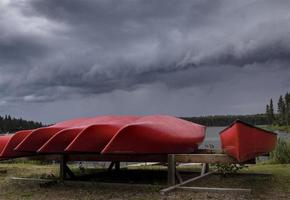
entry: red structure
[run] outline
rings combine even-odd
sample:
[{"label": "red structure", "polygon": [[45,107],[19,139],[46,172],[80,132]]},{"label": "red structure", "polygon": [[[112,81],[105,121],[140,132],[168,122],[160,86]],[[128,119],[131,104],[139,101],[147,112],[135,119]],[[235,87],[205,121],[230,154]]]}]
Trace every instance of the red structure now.
[{"label": "red structure", "polygon": [[199,144],[203,142],[205,135],[205,127],[194,123],[170,116],[159,115],[159,116],[154,115],[152,116],[100,116],[92,118],[83,118],[64,121],[48,127],[40,128],[33,130],[20,131],[9,135],[0,136],[0,159],[6,159],[18,157],[45,154],[63,154],[80,153],[111,154],[158,154],[181,153],[191,153],[195,152]]},{"label": "red structure", "polygon": [[192,153],[196,151],[199,144],[203,142],[205,135],[205,127],[194,123],[168,116],[147,116],[141,118],[130,124],[124,127],[118,131],[102,151],[103,154],[144,154],[148,153],[152,154],[171,153]]},{"label": "red structure", "polygon": [[275,133],[261,129],[241,121],[237,120],[231,125],[227,128],[220,132],[220,138],[223,150],[229,155],[233,157],[239,161],[239,162],[243,162],[254,158],[272,151],[275,147],[277,142],[277,136]]}]

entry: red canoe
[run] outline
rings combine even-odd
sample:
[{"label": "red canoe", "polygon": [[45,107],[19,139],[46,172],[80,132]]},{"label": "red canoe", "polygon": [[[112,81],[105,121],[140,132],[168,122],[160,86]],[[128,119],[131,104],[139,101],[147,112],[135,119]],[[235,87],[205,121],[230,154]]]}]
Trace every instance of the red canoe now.
[{"label": "red canoe", "polygon": [[14,158],[23,156],[36,155],[40,153],[103,153],[108,154],[121,153],[125,154],[130,153],[142,154],[151,153],[161,154],[166,153],[190,153],[196,151],[197,147],[203,140],[205,136],[205,127],[200,125],[196,124],[170,116],[156,116],[155,115],[142,117],[138,116],[100,116],[92,118],[84,118],[65,121],[52,126],[25,131],[20,131],[14,134],[0,136],[0,159]]},{"label": "red canoe", "polygon": [[229,155],[235,158],[240,162],[245,162],[245,161],[253,159],[258,156],[263,155],[274,150],[277,142],[277,136],[275,133],[256,127],[241,121],[237,120],[227,128],[220,132],[220,137],[222,149]]},{"label": "red canoe", "polygon": [[6,134],[4,135],[0,135],[0,152],[1,154],[3,150],[13,135],[14,134]]},{"label": "red canoe", "polygon": [[38,151],[40,153],[57,153],[66,151],[67,152],[90,152],[99,153],[122,126],[132,122],[139,118],[135,116],[107,116],[100,118],[94,118],[87,121],[80,126],[71,128],[65,129],[57,133],[46,142]]},{"label": "red canoe", "polygon": [[96,152],[100,153],[103,149],[117,132],[124,126],[133,122],[140,118],[141,117],[133,116],[118,116],[120,117],[115,117],[106,123],[102,123],[96,124],[93,125],[88,127],[78,134],[77,136],[72,142],[65,150],[67,152]]},{"label": "red canoe", "polygon": [[34,130],[29,134],[21,141],[19,145],[16,146],[14,150],[21,152],[34,152],[34,153],[48,140],[55,134],[60,131],[67,128],[74,126],[76,126],[82,123],[89,118],[78,118],[80,119],[76,119],[64,121],[48,127],[40,128]]},{"label": "red canoe", "polygon": [[11,137],[7,141],[4,148],[3,147],[2,153],[0,150],[0,158],[12,158],[26,156],[30,155],[31,154],[23,152],[18,152],[14,151],[14,148],[28,135],[33,131],[31,130],[21,130],[23,131],[19,131],[14,134],[11,134]]},{"label": "red canoe", "polygon": [[200,143],[204,140],[205,134],[205,127],[200,125],[177,118],[169,116],[158,116],[155,115],[143,117],[128,125],[119,130],[118,132],[105,147],[102,153],[107,154],[145,154],[154,153],[158,154],[167,153],[190,153],[195,151]]},{"label": "red canoe", "polygon": [[[81,118],[64,121],[51,126],[42,128],[36,129],[26,136],[23,140],[15,149],[16,151],[23,152],[36,152],[49,140],[55,135],[59,132],[64,130],[66,129],[70,129],[76,127],[87,126],[100,122],[106,122],[111,120],[114,116],[96,116],[98,117],[88,118]],[[76,129],[75,131],[66,131],[69,132],[65,137],[64,139],[69,145],[68,141],[72,141],[70,139],[75,135],[72,135],[68,134],[72,132],[76,133]]]}]

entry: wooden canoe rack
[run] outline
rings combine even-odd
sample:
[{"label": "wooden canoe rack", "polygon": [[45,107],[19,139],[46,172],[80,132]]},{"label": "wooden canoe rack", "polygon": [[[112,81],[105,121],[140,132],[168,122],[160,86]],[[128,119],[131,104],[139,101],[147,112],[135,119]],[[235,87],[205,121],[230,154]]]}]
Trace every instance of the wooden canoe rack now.
[{"label": "wooden canoe rack", "polygon": [[[193,154],[113,154],[109,155],[99,154],[66,154],[50,155],[46,155],[45,160],[58,160],[60,165],[59,175],[60,181],[68,180],[68,178],[72,179],[76,178],[74,174],[67,165],[67,162],[72,161],[100,161],[102,162],[107,161],[112,162],[108,170],[109,171],[113,169],[118,170],[120,169],[120,162],[154,162],[167,163],[168,168],[167,177],[167,182],[169,187],[162,190],[159,192],[163,195],[171,191],[178,189],[195,191],[218,192],[238,192],[249,193],[252,191],[249,189],[235,188],[219,188],[197,187],[187,187],[186,185],[195,181],[199,180],[212,174],[217,172],[215,171],[209,171],[209,164],[239,164],[239,162],[233,158],[223,153],[218,151],[206,150],[200,150]],[[191,179],[183,181],[181,176],[175,166],[179,163],[202,163],[202,167],[200,175]],[[255,164],[255,160],[252,160],[242,164]]]},{"label": "wooden canoe rack", "polygon": [[[177,189],[197,191],[218,192],[227,192],[225,191],[238,192],[249,193],[252,191],[249,189],[235,188],[219,188],[197,187],[186,187],[185,185],[201,179],[210,175],[217,172],[215,171],[209,171],[209,164],[239,164],[239,162],[233,158],[225,154],[218,152],[217,153],[209,152],[205,150],[202,150],[194,154],[147,154],[141,155],[131,154],[110,155],[92,154],[65,154],[60,156],[60,180],[64,180],[67,179],[67,175],[71,178],[75,178],[74,174],[71,171],[67,165],[67,161],[78,159],[81,160],[109,161],[111,162],[109,169],[109,171],[113,169],[118,170],[120,169],[120,162],[159,162],[168,164],[168,169],[167,182],[169,187],[164,189],[160,191],[161,194],[165,194],[169,192]],[[202,163],[201,174],[198,176],[185,181],[183,181],[181,176],[176,168],[177,163]],[[253,164],[256,162],[252,160],[247,162],[246,164]]]},{"label": "wooden canoe rack", "polygon": [[115,171],[120,169],[120,162],[154,162],[167,163],[168,155],[166,154],[117,154],[119,155],[114,154],[114,155],[110,154],[106,155],[102,154],[62,154],[60,155],[47,155],[46,160],[59,160],[60,166],[59,174],[60,180],[65,180],[68,178],[73,179],[76,177],[75,176],[72,171],[71,171],[67,165],[67,162],[72,161],[86,161],[107,162],[111,162],[110,167],[109,165],[108,171],[111,171],[114,167]]},{"label": "wooden canoe rack", "polygon": [[[225,154],[217,153],[219,154],[168,154],[168,185],[169,187],[162,190],[159,192],[163,195],[171,191],[178,189],[194,191],[218,192],[232,192],[251,193],[251,189],[233,188],[220,188],[198,187],[186,187],[185,185],[201,179],[210,175],[218,171],[209,171],[209,164],[239,164],[239,162],[233,158]],[[198,176],[185,181],[183,181],[179,173],[176,168],[176,163],[203,163],[200,176]],[[252,164],[256,161],[252,160],[244,164]],[[179,183],[176,185],[176,177]]]}]

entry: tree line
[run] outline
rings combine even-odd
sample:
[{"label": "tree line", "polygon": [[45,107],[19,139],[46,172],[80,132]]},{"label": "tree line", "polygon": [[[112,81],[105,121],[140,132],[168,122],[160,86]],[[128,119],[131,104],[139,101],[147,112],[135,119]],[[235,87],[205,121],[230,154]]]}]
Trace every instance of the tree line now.
[{"label": "tree line", "polygon": [[274,103],[273,105],[273,99],[270,99],[269,105],[268,103],[266,106],[266,113],[268,121],[268,124],[273,124],[281,126],[285,125],[289,126],[290,118],[290,93],[287,92],[285,95],[280,95],[280,96],[277,103],[277,109],[275,113]]},{"label": "tree line", "polygon": [[21,130],[26,130],[38,128],[45,126],[40,122],[36,122],[32,121],[24,120],[21,118],[16,118],[9,116],[11,115],[6,115],[4,116],[0,116],[0,134],[3,133],[12,133]]},{"label": "tree line", "polygon": [[[275,112],[274,104],[272,98],[266,106],[266,110],[265,114],[241,115],[214,115],[210,116],[190,117],[181,117],[182,119],[207,126],[228,126],[233,122],[238,119],[254,125],[266,125],[270,124],[285,125],[289,125],[290,119],[290,93],[286,93],[285,95],[281,95],[277,103],[277,111]],[[0,133],[8,133],[15,132],[21,130],[33,129],[45,126],[41,122],[37,122],[25,120],[21,118],[13,118],[9,115],[5,115],[4,117],[0,116]]]},{"label": "tree line", "polygon": [[253,115],[218,115],[210,116],[190,117],[182,117],[182,119],[196,123],[201,124],[205,126],[227,126],[234,122],[234,121],[238,119],[251,124],[256,125],[263,125],[268,124],[268,119],[266,114],[255,114]]}]

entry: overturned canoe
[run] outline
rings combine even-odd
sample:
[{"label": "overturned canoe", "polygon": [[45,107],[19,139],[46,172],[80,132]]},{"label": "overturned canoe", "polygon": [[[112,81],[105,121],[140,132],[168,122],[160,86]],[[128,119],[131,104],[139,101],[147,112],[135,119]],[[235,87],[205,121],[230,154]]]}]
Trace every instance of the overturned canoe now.
[{"label": "overturned canoe", "polygon": [[120,117],[115,117],[111,120],[106,123],[100,123],[89,126],[77,135],[73,141],[71,143],[65,150],[67,152],[96,152],[100,153],[103,149],[117,132],[124,126],[133,122],[140,118],[141,117],[133,116],[118,116]]},{"label": "overturned canoe", "polygon": [[134,116],[106,116],[98,119],[94,118],[89,120],[85,122],[80,126],[73,127],[60,131],[53,136],[39,149],[38,148],[38,153],[64,153],[64,151],[69,152],[73,152],[100,153],[105,146],[110,140],[118,131],[122,127],[134,121],[140,117]]},{"label": "overturned canoe", "polygon": [[71,126],[76,126],[82,123],[89,118],[79,118],[77,119],[76,119],[64,121],[48,127],[39,128],[34,130],[30,133],[16,146],[14,150],[20,152],[31,152],[35,153],[41,146],[55,134],[60,131],[66,128],[73,127]]},{"label": "overturned canoe", "polygon": [[51,126],[32,130],[20,131],[13,134],[0,136],[0,159],[6,159],[18,157],[45,154],[83,153],[112,154],[149,154],[154,153],[158,154],[175,153],[191,153],[195,151],[200,143],[204,140],[205,134],[205,127],[200,125],[183,120],[175,117],[159,115],[143,116],[101,116],[90,118],[82,118],[61,122]]},{"label": "overturned canoe", "polygon": [[129,124],[121,129],[116,134],[106,146],[101,153],[106,154],[149,154],[178,153],[190,153],[195,152],[199,144],[204,140],[205,134],[205,127],[197,124],[180,119],[175,117],[160,115],[162,116],[154,115],[142,117],[133,123]]},{"label": "overturned canoe", "polygon": [[236,159],[240,162],[242,162],[253,159],[258,156],[271,152],[275,148],[277,141],[277,135],[274,133],[254,126],[241,121],[237,120],[227,128],[220,132],[220,137],[222,149],[229,155]]},{"label": "overturned canoe", "polygon": [[32,130],[21,130],[23,131],[19,131],[13,134],[11,134],[11,137],[7,140],[5,145],[3,149],[2,148],[2,153],[0,150],[0,158],[13,158],[27,156],[31,153],[21,152],[14,151],[14,148],[20,144],[24,138],[32,132]]},{"label": "overturned canoe", "polygon": [[[58,152],[65,144],[69,145],[69,144],[80,131],[89,126],[94,125],[100,123],[109,123],[117,118],[117,120],[123,116],[96,116],[98,117],[86,118],[82,118],[69,120],[61,122],[51,126],[37,129],[33,131],[23,139],[23,140],[14,150],[21,152],[37,152],[39,149],[43,154],[47,149],[47,152]],[[55,149],[50,149],[50,147],[44,147],[42,150],[42,146],[44,145],[48,146],[47,142],[57,134],[60,133],[56,138],[58,143]],[[66,131],[64,130],[69,129]]]},{"label": "overturned canoe", "polygon": [[4,135],[0,135],[0,152],[1,154],[3,150],[13,135],[14,134],[6,134]]}]

